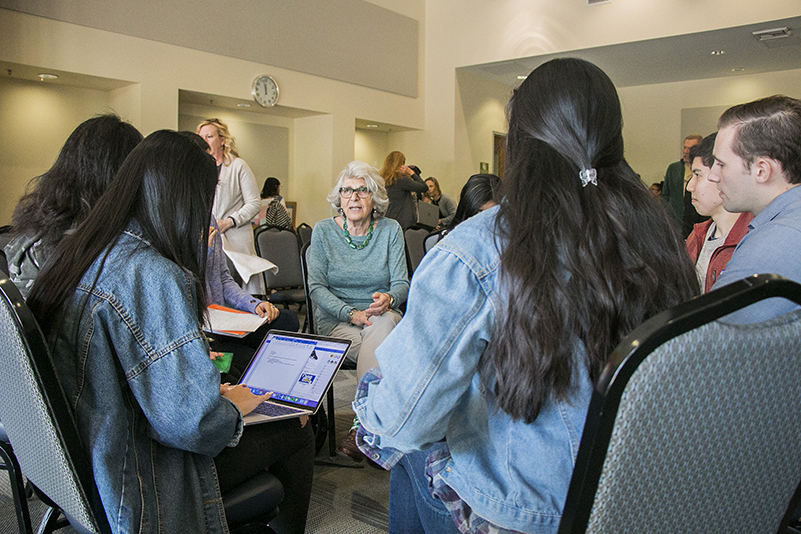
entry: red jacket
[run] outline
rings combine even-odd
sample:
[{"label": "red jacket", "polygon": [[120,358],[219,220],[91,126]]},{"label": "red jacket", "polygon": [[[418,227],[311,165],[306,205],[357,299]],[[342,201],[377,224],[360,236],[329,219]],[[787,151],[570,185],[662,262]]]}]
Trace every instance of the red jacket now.
[{"label": "red jacket", "polygon": [[[723,244],[714,251],[710,259],[703,290],[707,292],[711,289],[717,279],[724,270],[737,245],[749,230],[748,225],[754,217],[750,212],[743,212],[732,227]],[[704,243],[709,228],[713,221],[710,219],[704,222],[695,224],[692,232],[686,240],[686,248],[693,262],[696,262]]]}]

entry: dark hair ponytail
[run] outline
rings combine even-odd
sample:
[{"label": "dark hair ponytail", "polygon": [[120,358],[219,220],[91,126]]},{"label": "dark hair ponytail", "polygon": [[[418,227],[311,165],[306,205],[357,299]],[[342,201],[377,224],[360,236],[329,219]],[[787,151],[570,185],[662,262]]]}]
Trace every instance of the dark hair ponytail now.
[{"label": "dark hair ponytail", "polygon": [[[509,104],[509,127],[507,157],[497,228],[506,244],[500,256],[501,308],[492,339],[479,364],[483,382],[494,387],[500,409],[514,417],[533,422],[547,398],[566,399],[579,366],[587,365],[591,379],[595,382],[615,345],[643,320],[698,293],[697,280],[681,240],[664,212],[623,158],[622,119],[617,93],[610,79],[597,67],[579,59],[558,59],[539,66],[515,92]],[[582,185],[580,170],[595,168],[597,184]],[[586,360],[576,358],[582,344],[586,351]]]}]

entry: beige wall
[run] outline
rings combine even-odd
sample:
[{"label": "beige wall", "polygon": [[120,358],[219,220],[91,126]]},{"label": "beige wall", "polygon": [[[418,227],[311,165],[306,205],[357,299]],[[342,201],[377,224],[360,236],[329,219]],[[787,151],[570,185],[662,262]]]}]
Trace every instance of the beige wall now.
[{"label": "beige wall", "polygon": [[[295,119],[289,133],[288,191],[298,202],[298,220],[316,221],[330,213],[325,198],[332,183],[334,169],[338,170],[354,158],[354,124],[357,117],[414,128],[422,125],[423,110],[420,98],[412,98],[285,69],[118,34],[0,9],[0,60],[51,69],[132,82],[132,86],[114,91],[111,100],[145,135],[157,129],[179,127],[179,91],[184,90],[249,100],[252,80],[259,74],[270,73],[278,82],[281,89],[280,106],[321,113],[326,118],[314,117]],[[310,131],[310,124],[319,125],[322,130]]]},{"label": "beige wall", "polygon": [[5,133],[4,140],[0,145],[0,183],[2,187],[0,198],[0,225],[10,224],[14,207],[31,179],[42,174],[54,163],[65,140],[76,126],[88,118],[111,110],[109,106],[110,96],[108,92],[70,87],[57,87],[44,83],[0,78],[0,125]]},{"label": "beige wall", "polygon": [[385,158],[391,150],[389,147],[389,134],[386,132],[363,130],[356,130],[354,140],[354,159],[363,161],[379,169],[382,165]]},{"label": "beige wall", "polygon": [[[491,140],[491,130],[496,129],[495,120],[476,131],[463,111],[481,106],[465,101],[466,85],[456,79],[455,69],[459,67],[537,55],[716,29],[796,16],[799,12],[798,0],[767,0],[757,3],[716,0],[690,4],[685,0],[666,0],[659,2],[644,2],[640,0],[615,0],[608,4],[589,6],[582,0],[535,2],[528,0],[431,0],[426,2],[425,27],[425,121],[423,131],[408,134],[407,145],[417,149],[427,168],[452,190],[458,180],[474,171],[490,147],[480,148]],[[681,104],[671,103],[674,111],[662,110],[649,122],[650,113],[635,91],[627,112],[635,111],[626,127],[629,156],[644,168],[645,173],[651,175],[677,158]],[[641,138],[639,133],[664,130],[665,136]],[[682,105],[699,106],[698,101],[712,99],[702,95],[692,95],[696,103]],[[651,158],[650,153],[664,149],[664,154]],[[480,146],[476,153],[476,137]]]},{"label": "beige wall", "polygon": [[[414,98],[287,69],[0,9],[0,61],[127,81],[130,85],[98,97],[130,119],[145,134],[160,128],[177,128],[183,108],[179,103],[180,90],[247,99],[254,76],[265,73],[273,75],[281,87],[281,106],[317,112],[323,115],[288,120],[288,190],[299,203],[299,220],[315,221],[330,214],[324,198],[336,174],[358,152],[353,122],[358,118],[399,125],[414,131],[388,134],[387,150],[402,150],[409,161],[421,165],[426,175],[438,176],[445,191],[454,194],[482,160],[490,162],[492,131],[505,131],[501,112],[502,90],[456,75],[458,67],[488,62],[753,23],[798,15],[798,0],[767,0],[757,3],[712,0],[693,6],[694,17],[687,17],[687,0],[665,0],[659,3],[625,0],[589,7],[582,0],[535,2],[528,0],[372,0],[374,4],[416,19],[419,24],[419,97]],[[675,159],[681,138],[681,109],[722,105],[767,88],[741,76],[743,85],[759,86],[757,91],[721,89],[712,81],[674,87],[670,84],[620,91],[626,115],[626,138],[629,158],[647,181],[662,173],[666,164]],[[798,86],[798,72],[792,70],[788,77],[776,76],[777,84]],[[67,133],[80,121],[76,116],[72,125],[49,144],[59,147]],[[651,98],[666,99],[667,104],[655,110]],[[42,171],[52,160],[52,156],[36,164]],[[5,131],[17,129],[18,124],[2,122]]]},{"label": "beige wall", "polygon": [[662,180],[667,166],[680,158],[683,138],[692,133],[706,135],[715,131],[717,118],[699,108],[709,108],[724,109],[732,105],[779,93],[801,99],[801,69],[755,75],[692,81],[623,88],[619,90],[624,114],[624,135],[628,162],[647,184]]}]

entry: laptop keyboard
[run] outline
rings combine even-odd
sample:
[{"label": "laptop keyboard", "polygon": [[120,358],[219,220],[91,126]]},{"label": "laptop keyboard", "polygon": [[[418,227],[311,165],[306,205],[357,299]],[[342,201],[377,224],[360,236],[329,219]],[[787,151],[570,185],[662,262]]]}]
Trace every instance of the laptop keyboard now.
[{"label": "laptop keyboard", "polygon": [[272,416],[272,417],[290,414],[302,414],[306,411],[280,405],[266,402],[262,402],[251,412],[267,416]]}]

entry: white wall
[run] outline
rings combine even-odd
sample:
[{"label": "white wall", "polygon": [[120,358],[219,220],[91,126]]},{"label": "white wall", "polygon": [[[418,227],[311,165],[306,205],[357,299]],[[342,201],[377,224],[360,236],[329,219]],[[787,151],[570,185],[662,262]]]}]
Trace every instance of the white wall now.
[{"label": "white wall", "polygon": [[363,130],[356,130],[354,138],[354,159],[365,162],[379,169],[380,169],[386,156],[391,150],[389,147],[389,134],[386,132]]},{"label": "white wall", "polygon": [[[797,0],[766,0],[758,3],[710,0],[700,3],[687,0],[665,0],[658,2],[644,2],[640,0],[615,0],[607,5],[587,6],[585,0],[542,1],[520,0],[430,0],[426,2],[425,27],[425,119],[423,132],[409,132],[404,143],[418,151],[427,171],[449,183],[472,172],[483,159],[475,158],[477,132],[471,131],[470,118],[464,115],[464,109],[475,108],[475,104],[465,102],[464,88],[456,80],[455,69],[459,67],[531,56],[717,29],[797,16],[800,8]],[[697,101],[718,100],[711,105],[720,104],[722,99],[701,95],[688,95],[688,102],[670,102],[666,109],[648,110],[645,104],[646,89],[641,96],[636,90],[623,99],[627,110],[626,138],[630,154],[645,174],[651,176],[677,158],[680,139],[680,108],[707,105]],[[665,146],[666,154],[651,158],[648,154]],[[488,132],[496,127],[489,124],[482,129]],[[491,139],[490,134],[480,133],[482,139]],[[487,140],[487,148],[479,148],[479,153],[491,148]],[[738,101],[733,94],[729,101]],[[665,131],[657,136],[654,131]]]},{"label": "white wall", "polygon": [[0,225],[10,224],[14,207],[31,179],[42,174],[51,167],[66,139],[78,124],[96,115],[112,111],[109,106],[109,92],[51,85],[41,82],[32,82],[0,77],[0,126],[5,133],[3,141],[0,145],[0,183],[2,187],[0,198]]},{"label": "white wall", "polygon": [[[706,135],[716,130],[716,119],[707,112],[700,111],[686,112],[698,108],[710,108],[725,109],[732,105],[779,93],[801,99],[801,69],[755,75],[692,81],[623,88],[619,90],[624,116],[624,135],[627,159],[636,172],[640,173],[644,182],[648,184],[662,180],[667,166],[681,157],[681,147],[685,136],[692,133]],[[688,118],[694,115],[702,115],[698,120]],[[682,126],[682,117],[686,118],[686,126]]]},{"label": "white wall", "polygon": [[[294,131],[289,132],[288,192],[298,203],[298,220],[315,221],[328,215],[328,206],[324,199],[330,187],[334,170],[338,171],[354,158],[354,126],[356,117],[368,117],[377,121],[412,128],[421,128],[423,115],[422,100],[267,65],[237,59],[0,9],[0,60],[55,70],[127,81],[134,85],[113,92],[111,99],[144,134],[163,128],[177,128],[179,123],[179,91],[184,90],[227,97],[249,99],[252,79],[268,71],[281,86],[281,106],[323,113],[327,118],[312,117],[294,120]],[[309,131],[308,124],[321,125],[322,131]],[[5,130],[13,129],[14,125],[2,124]]]}]

